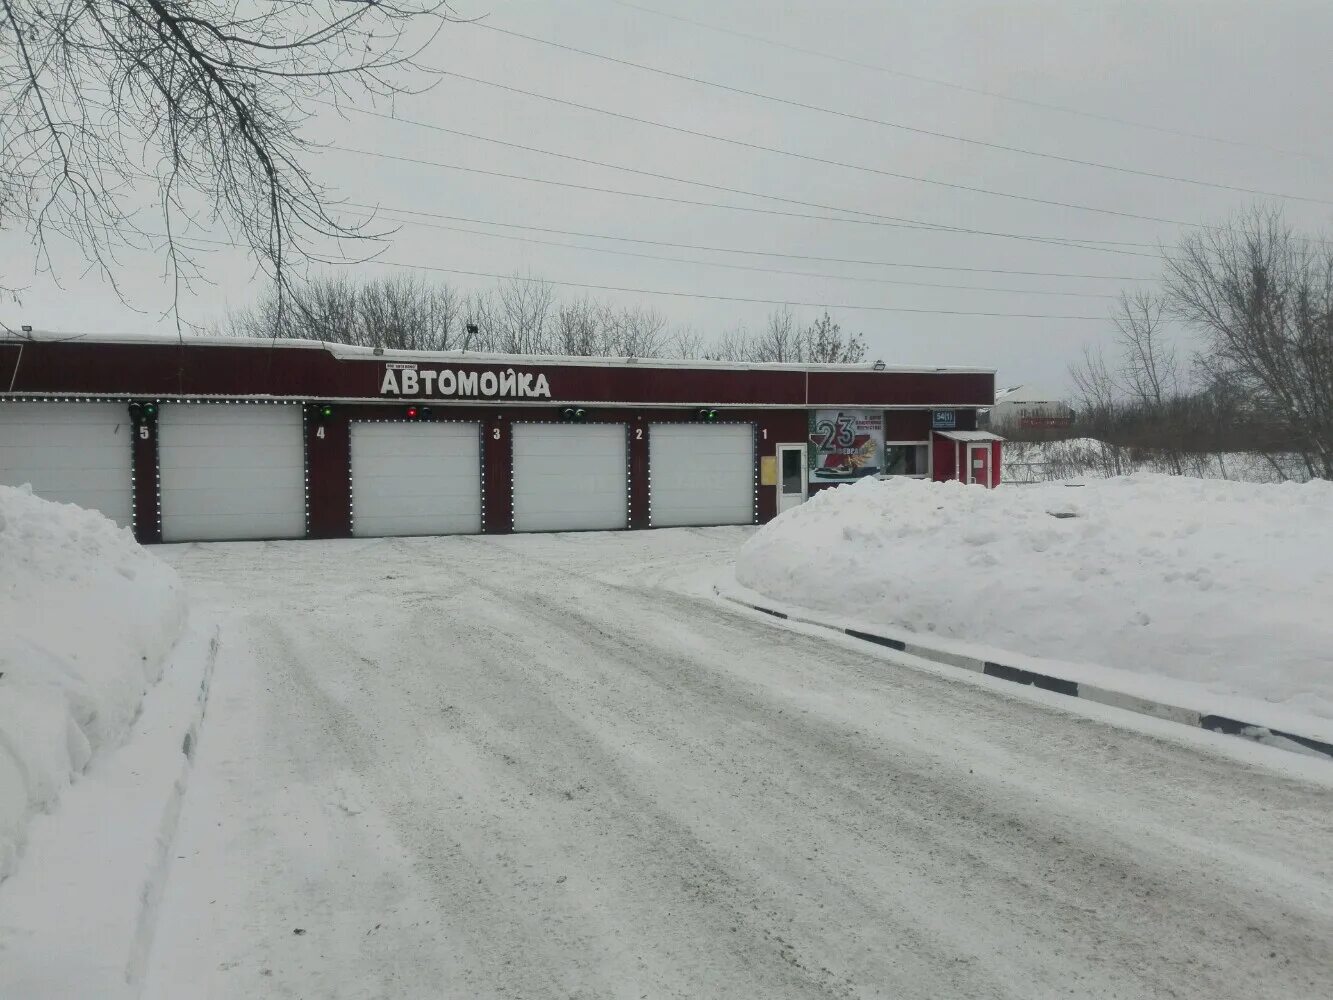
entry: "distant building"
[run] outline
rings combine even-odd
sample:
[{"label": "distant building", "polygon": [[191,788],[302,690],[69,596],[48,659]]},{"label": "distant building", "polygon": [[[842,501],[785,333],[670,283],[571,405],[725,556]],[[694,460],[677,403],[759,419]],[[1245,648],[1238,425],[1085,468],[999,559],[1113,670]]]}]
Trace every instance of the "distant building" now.
[{"label": "distant building", "polygon": [[1057,394],[1046,392],[1030,386],[1021,385],[998,392],[995,404],[990,413],[990,427],[995,430],[1061,430],[1071,428],[1076,413],[1071,405]]}]

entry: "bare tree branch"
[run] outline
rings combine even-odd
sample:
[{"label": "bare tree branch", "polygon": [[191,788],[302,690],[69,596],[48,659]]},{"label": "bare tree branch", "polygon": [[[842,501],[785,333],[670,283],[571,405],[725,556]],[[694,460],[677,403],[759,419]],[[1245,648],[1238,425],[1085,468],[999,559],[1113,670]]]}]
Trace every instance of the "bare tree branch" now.
[{"label": "bare tree branch", "polygon": [[194,248],[181,239],[192,223],[219,224],[251,251],[285,296],[293,266],[319,257],[322,241],[382,237],[368,222],[340,219],[335,198],[306,165],[315,144],[303,130],[318,101],[389,99],[421,89],[422,71],[414,61],[453,14],[442,0],[0,0],[0,226],[24,225],[33,238],[39,268],[54,271],[48,236],[67,237],[114,285],[117,251],[138,244],[144,189],[155,188],[162,221],[167,226],[166,263],[178,291],[198,277]]}]

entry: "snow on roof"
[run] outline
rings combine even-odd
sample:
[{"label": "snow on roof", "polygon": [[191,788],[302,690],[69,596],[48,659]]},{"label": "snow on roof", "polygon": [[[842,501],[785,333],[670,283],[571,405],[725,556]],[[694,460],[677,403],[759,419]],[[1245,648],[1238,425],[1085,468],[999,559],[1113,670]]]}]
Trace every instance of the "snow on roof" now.
[{"label": "snow on roof", "polygon": [[212,335],[141,334],[133,333],[63,333],[40,331],[6,334],[0,329],[0,340],[155,345],[183,343],[188,346],[251,347],[294,349],[322,349],[341,359],[438,362],[447,360],[498,364],[541,363],[574,366],[616,366],[637,365],[662,368],[709,368],[729,370],[752,370],[907,373],[912,374],[994,374],[996,369],[970,366],[888,365],[875,361],[844,364],[720,361],[716,360],[548,355],[523,355],[462,351],[415,351],[382,349],[308,340],[253,338]]},{"label": "snow on roof", "polygon": [[993,433],[985,431],[935,431],[938,435],[947,439],[964,442],[1002,441],[1005,439]]},{"label": "snow on roof", "polygon": [[1026,385],[1020,385],[998,391],[996,395],[996,403],[1056,403],[1067,404],[1067,394],[1054,393]]}]

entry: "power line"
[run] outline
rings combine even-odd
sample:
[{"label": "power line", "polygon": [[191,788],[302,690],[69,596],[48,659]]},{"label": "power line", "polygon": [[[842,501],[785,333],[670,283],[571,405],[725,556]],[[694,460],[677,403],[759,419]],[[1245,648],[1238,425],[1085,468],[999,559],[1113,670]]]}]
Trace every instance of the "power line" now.
[{"label": "power line", "polygon": [[[1184,221],[1008,192],[909,174],[817,156],[678,126],[531,91],[445,69],[429,68],[431,72],[535,99],[673,132],[748,149],[890,178],[1031,203],[1066,208],[1155,223],[1186,226],[1199,225]],[[350,109],[360,114],[417,125],[424,124],[396,115],[390,115],[355,107]]]},{"label": "power line", "polygon": [[[770,200],[800,206],[863,216],[868,218],[908,224],[928,230],[978,233],[982,231],[906,217],[890,216],[858,209],[809,201],[706,182],[575,155],[482,135],[405,117],[358,109],[352,109],[361,114],[442,133],[574,162],[727,193]],[[1067,245],[1081,244],[1118,245],[1117,241],[1110,241],[1068,237],[1032,236],[1004,233],[1009,237],[1021,239],[1035,239]],[[1132,216],[1138,218],[1171,224],[1194,225],[1174,220]],[[1136,242],[1127,244],[1141,247],[1154,245]],[[319,102],[335,108],[331,102]],[[993,233],[981,233],[985,235],[998,235]]]},{"label": "power line", "polygon": [[470,21],[472,26],[580,55],[727,92],[841,118],[974,146],[1096,169],[1182,184],[1263,197],[1327,205],[1333,205],[1333,200],[1275,192],[1179,176],[1050,153],[926,129],[751,90],[643,64],[512,30],[480,21]]},{"label": "power line", "polygon": [[[669,290],[636,288],[477,271],[432,265],[384,260],[377,258],[358,259],[342,258],[321,261],[330,264],[359,266],[371,264],[440,273],[607,291],[659,296],[782,306],[860,311],[999,318],[1048,319],[1079,321],[1107,321],[1107,317],[1097,316],[934,309],[821,302],[812,302],[717,295]],[[189,235],[175,238],[192,243],[247,249],[248,244]],[[140,235],[150,238],[173,239],[167,234],[140,232]]]},{"label": "power line", "polygon": [[955,265],[936,265],[855,258],[845,258],[672,242],[502,222],[491,219],[457,216],[393,206],[346,202],[348,206],[376,212],[381,210],[407,215],[561,235],[672,248],[797,260],[924,270],[1115,281],[1156,281],[1153,277],[970,267]]},{"label": "power line", "polygon": [[[1157,259],[1161,255],[1109,248],[1072,240],[913,222],[889,221],[891,217],[875,216],[871,213],[857,212],[869,218],[850,218],[783,211],[749,206],[733,205],[574,183],[453,164],[379,151],[364,150],[332,144],[324,144],[323,149],[400,162],[578,190],[663,202],[790,218],[935,232],[953,233],[1011,239],[1095,252]],[[743,192],[752,196],[788,201],[777,196]]]},{"label": "power line", "polygon": [[1052,290],[1028,289],[912,281],[897,279],[837,275],[676,257],[588,246],[477,230],[385,216],[368,215],[358,217],[368,221],[378,218],[384,221],[444,231],[531,244],[642,259],[771,274],[816,278],[835,281],[955,290],[1097,299],[1111,299],[1116,297],[1110,294]]},{"label": "power line", "polygon": [[646,289],[528,277],[420,264],[374,259],[366,263],[416,270],[570,287],[648,295],[781,306],[879,312],[999,318],[1012,318],[1107,322],[1107,316],[1068,315],[931,309],[837,303],[794,301],[717,295],[654,289]]},{"label": "power line", "polygon": [[613,4],[719,33],[754,41],[768,46],[961,92],[1030,107],[1157,133],[1241,148],[1247,148],[1324,163],[1333,162],[1330,158],[1307,152],[1156,125],[1055,103],[1036,100],[913,73],[878,64],[865,62],[827,52],[796,45],[689,18],[622,0],[606,0]]}]

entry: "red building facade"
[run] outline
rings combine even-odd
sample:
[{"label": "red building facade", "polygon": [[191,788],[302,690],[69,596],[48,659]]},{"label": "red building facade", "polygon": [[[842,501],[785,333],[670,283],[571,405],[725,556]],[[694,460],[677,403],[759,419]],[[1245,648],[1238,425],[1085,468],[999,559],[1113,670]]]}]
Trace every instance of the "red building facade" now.
[{"label": "red building facade", "polygon": [[[697,523],[762,523],[819,488],[865,475],[898,474],[967,479],[971,469],[951,435],[975,430],[976,410],[994,402],[994,374],[980,369],[765,365],[386,352],[286,341],[39,338],[0,342],[0,484],[32,483],[36,492],[98,508],[131,525],[140,541],[393,534],[630,528]],[[984,477],[983,486],[998,483],[997,443]]]}]

